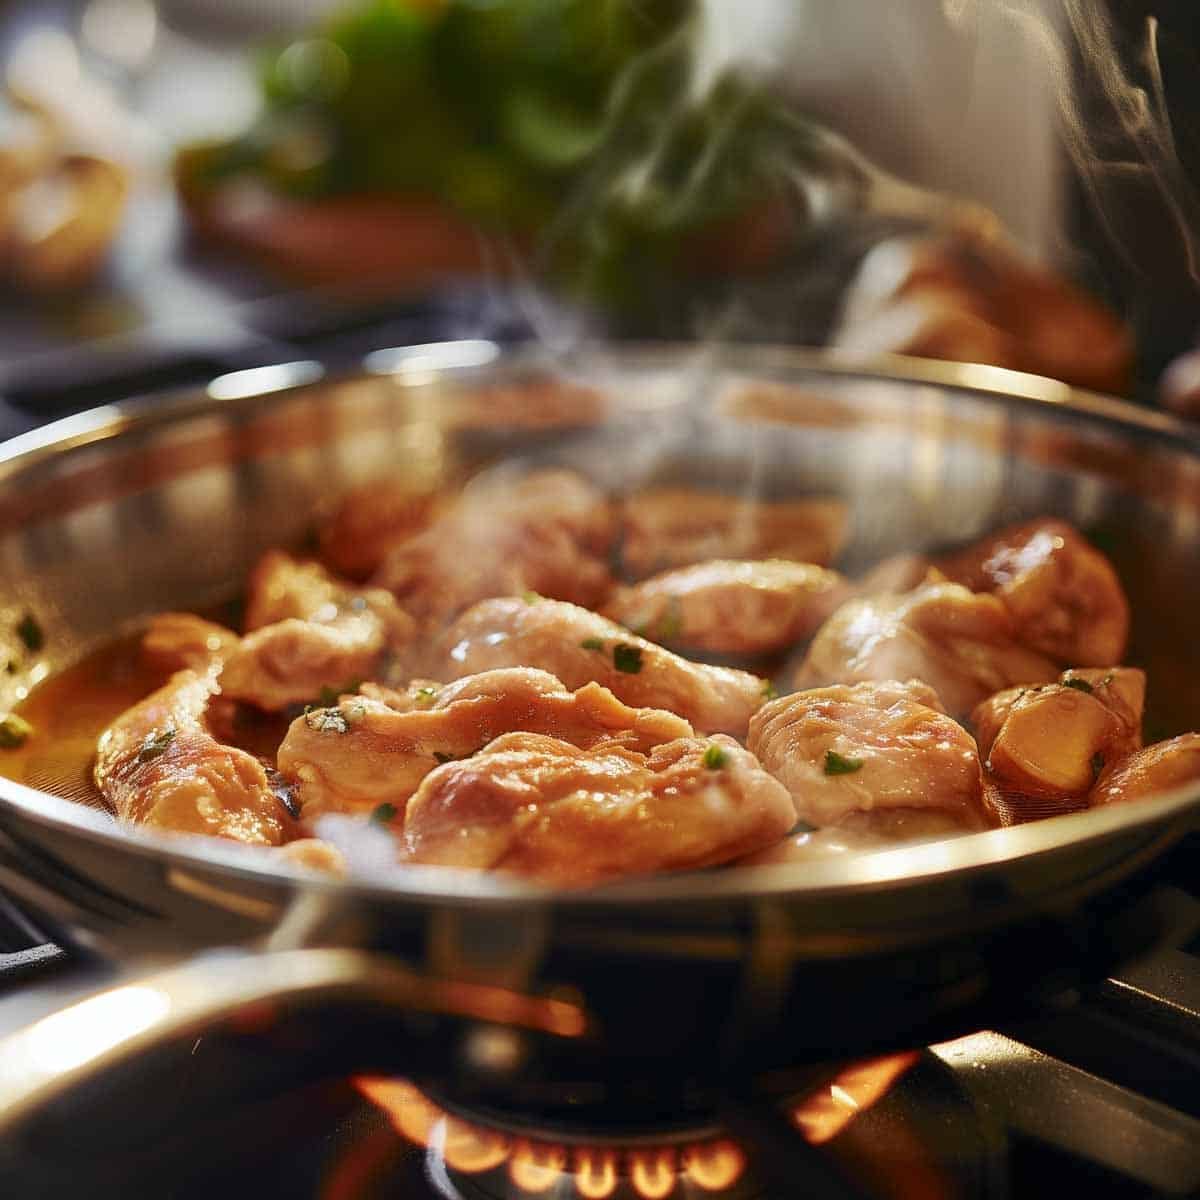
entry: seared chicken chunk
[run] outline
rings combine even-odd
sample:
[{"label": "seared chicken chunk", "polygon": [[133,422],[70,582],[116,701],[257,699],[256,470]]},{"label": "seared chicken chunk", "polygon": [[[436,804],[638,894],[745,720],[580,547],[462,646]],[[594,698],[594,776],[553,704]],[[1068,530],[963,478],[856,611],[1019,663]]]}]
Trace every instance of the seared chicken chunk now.
[{"label": "seared chicken chunk", "polygon": [[341,496],[336,508],[317,526],[317,538],[321,559],[331,570],[344,577],[356,580],[366,579],[377,570],[392,547],[421,532],[432,520],[438,501],[436,494],[428,490],[416,489],[407,478],[376,480],[360,486]]},{"label": "seared chicken chunk", "polygon": [[958,553],[938,560],[937,566],[947,577],[975,591],[995,593],[1012,615],[1014,636],[1024,644],[1064,665],[1109,666],[1120,662],[1126,646],[1130,619],[1129,606],[1117,575],[1108,560],[1067,523],[1048,517],[1008,528]]},{"label": "seared chicken chunk", "polygon": [[359,696],[345,696],[336,708],[313,710],[292,722],[276,759],[281,775],[295,782],[306,820],[330,811],[369,813],[385,802],[400,810],[426,774],[445,761],[468,757],[500,734],[518,730],[550,735],[586,749],[601,743],[647,752],[658,744],[693,734],[690,724],[671,712],[626,706],[605,688],[590,682],[572,693],[553,675],[527,668],[513,668],[472,675],[440,688],[431,685],[416,692],[411,709],[399,711],[383,700]]},{"label": "seared chicken chunk", "polygon": [[889,682],[830,687],[800,692],[771,701],[751,719],[747,744],[766,769],[789,789],[798,818],[817,827],[836,823],[852,812],[891,809],[935,809],[969,829],[987,824],[982,798],[982,773],[976,746],[969,734],[941,711],[936,697],[926,685],[912,679],[909,683]]},{"label": "seared chicken chunk", "polygon": [[853,599],[837,610],[818,632],[794,682],[799,689],[833,683],[916,678],[929,683],[951,715],[965,715],[989,695],[1013,684],[1050,682],[1059,672],[1049,659],[1016,642],[1011,614],[997,597],[973,593],[956,583],[931,583],[903,595],[881,594]]},{"label": "seared chicken chunk", "polygon": [[1188,733],[1141,749],[1106,768],[1088,795],[1088,805],[1094,807],[1135,800],[1159,794],[1200,780],[1200,733]]},{"label": "seared chicken chunk", "polygon": [[141,648],[143,657],[158,669],[173,673],[181,669],[205,670],[214,662],[225,658],[238,646],[239,636],[229,629],[189,613],[166,612],[154,616],[142,637]]},{"label": "seared chicken chunk", "polygon": [[708,652],[752,655],[781,650],[809,637],[851,591],[838,573],[810,564],[777,559],[761,561],[713,560],[659,574],[634,586],[620,589],[604,610],[605,615],[656,642]]},{"label": "seared chicken chunk", "polygon": [[507,871],[561,886],[583,886],[627,876],[713,865],[747,854],[783,836],[793,823],[792,805],[785,789],[762,769],[751,755],[729,737],[683,738],[659,746],[647,754],[608,743],[586,750],[545,735],[516,733],[498,738],[468,760],[445,764],[427,776],[408,804],[404,836],[409,861]]},{"label": "seared chicken chunk", "polygon": [[654,573],[715,558],[765,559],[778,558],[822,565],[829,563],[844,542],[848,520],[846,503],[835,499],[804,499],[775,502],[696,489],[663,487],[647,490],[629,497],[624,503],[622,561],[627,572],[639,580]]},{"label": "seared chicken chunk", "polygon": [[584,608],[557,601],[502,598],[483,601],[464,613],[442,634],[430,672],[449,679],[501,667],[527,665],[551,672],[572,690],[592,681],[601,683],[627,704],[676,712],[700,731],[743,735],[750,717],[766,697],[766,681],[747,672],[691,662]]},{"label": "seared chicken chunk", "polygon": [[978,743],[988,769],[1003,789],[1038,796],[1050,795],[1081,796],[1093,786],[1098,772],[1108,763],[1123,758],[1141,746],[1141,729],[1145,692],[1145,674],[1133,668],[1093,669],[1065,671],[1057,684],[1006,689],[980,704],[971,715]]},{"label": "seared chicken chunk", "polygon": [[252,754],[217,742],[204,723],[209,702],[218,690],[216,665],[207,672],[181,671],[157,691],[121,715],[99,738],[94,773],[96,785],[122,820],[168,830],[217,836],[252,844],[273,846],[282,843],[293,827],[286,798],[274,789],[266,768]]},{"label": "seared chicken chunk", "polygon": [[581,476],[566,470],[545,470],[508,483],[488,478],[465,492],[456,505],[423,532],[390,550],[374,581],[396,596],[404,609],[424,625],[441,624],[480,599],[529,591],[586,605],[599,604],[612,587],[607,558],[615,523],[606,496]]},{"label": "seared chicken chunk", "polygon": [[280,552],[271,552],[262,559],[252,580],[246,615],[248,633],[226,657],[221,683],[225,696],[268,710],[278,710],[313,699],[325,689],[343,687],[378,672],[387,657],[406,648],[415,628],[412,619],[398,609],[393,596],[379,589],[356,590],[342,585],[316,563],[301,563]]}]

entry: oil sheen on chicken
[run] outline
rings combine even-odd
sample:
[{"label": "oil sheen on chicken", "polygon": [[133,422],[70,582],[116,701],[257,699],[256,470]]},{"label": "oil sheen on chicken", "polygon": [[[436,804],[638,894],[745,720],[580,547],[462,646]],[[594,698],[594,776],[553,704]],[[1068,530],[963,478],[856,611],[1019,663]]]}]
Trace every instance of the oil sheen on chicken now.
[{"label": "oil sheen on chicken", "polygon": [[663,744],[646,754],[610,743],[585,750],[559,739],[531,733],[512,733],[497,739],[469,759],[445,764],[427,776],[408,804],[404,835],[408,861],[511,872],[550,884],[577,887],[633,875],[717,865],[766,846],[783,836],[793,823],[792,803],[784,787],[761,768],[753,756],[729,737],[683,738]]}]

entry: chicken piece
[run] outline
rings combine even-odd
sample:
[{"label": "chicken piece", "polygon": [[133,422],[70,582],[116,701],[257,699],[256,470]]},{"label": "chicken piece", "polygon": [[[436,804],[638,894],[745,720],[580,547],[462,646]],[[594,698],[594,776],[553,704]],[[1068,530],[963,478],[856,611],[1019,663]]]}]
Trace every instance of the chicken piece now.
[{"label": "chicken piece", "polygon": [[392,547],[421,532],[431,522],[437,506],[437,496],[429,491],[415,490],[408,479],[383,479],[359,486],[344,495],[330,514],[317,525],[317,540],[321,559],[330,570],[348,579],[361,580],[369,578],[379,567]]},{"label": "chicken piece", "polygon": [[467,757],[504,732],[523,731],[547,734],[586,749],[603,742],[644,753],[666,741],[693,735],[691,725],[671,712],[627,707],[605,688],[591,682],[571,693],[552,675],[523,667],[475,674],[440,688],[429,687],[426,702],[400,712],[383,700],[349,695],[336,707],[311,711],[292,723],[277,753],[280,774],[295,781],[306,821],[331,811],[367,813],[386,803],[400,810],[426,774],[445,761]]},{"label": "chicken piece", "polygon": [[1094,807],[1137,800],[1162,793],[1200,780],[1200,733],[1188,733],[1168,740],[1153,744],[1109,765],[1102,773],[1087,797],[1089,806]]},{"label": "chicken piece", "polygon": [[977,749],[970,735],[942,711],[930,688],[916,680],[827,687],[796,693],[769,702],[751,719],[747,744],[766,769],[786,786],[794,801],[797,818],[817,827],[837,823],[852,812],[891,809],[935,809],[967,828],[982,828],[988,823],[982,799],[983,778]]},{"label": "chicken piece", "polygon": [[256,569],[250,587],[246,618],[248,632],[227,656],[220,684],[226,696],[272,712],[314,699],[326,688],[352,688],[358,680],[378,672],[387,658],[405,649],[415,631],[412,619],[399,610],[393,597],[380,589],[353,590],[336,581],[319,564],[299,562],[276,550],[265,555]]},{"label": "chicken piece", "polygon": [[850,588],[838,573],[814,565],[777,559],[762,561],[714,560],[660,574],[631,587],[620,589],[604,610],[604,615],[660,643],[678,645],[705,652],[751,655],[783,650],[809,637],[849,594]]},{"label": "chicken piece", "polygon": [[168,683],[122,715],[99,736],[94,773],[95,784],[122,820],[166,830],[222,837],[252,844],[274,846],[284,842],[294,827],[286,796],[273,788],[267,769],[253,755],[215,740],[204,721],[210,700],[218,692],[218,665],[205,672],[186,670],[176,673]]},{"label": "chicken piece", "polygon": [[627,573],[639,580],[655,573],[716,558],[766,559],[776,558],[827,565],[844,543],[849,515],[845,502],[825,497],[774,502],[696,489],[663,487],[651,489],[629,497],[624,503],[622,561]]},{"label": "chicken piece", "polygon": [[1116,573],[1108,560],[1067,523],[1049,518],[1041,518],[1006,529],[936,563],[946,577],[978,592],[995,593],[1012,615],[1015,638],[1059,663],[1104,667],[1119,663],[1125,651],[1130,621],[1129,606]]},{"label": "chicken piece", "polygon": [[153,617],[141,641],[142,656],[154,667],[172,673],[184,669],[204,671],[214,662],[226,658],[237,646],[239,638],[232,630],[189,613],[165,612]]},{"label": "chicken piece", "polygon": [[537,472],[506,485],[492,478],[465,491],[457,504],[421,534],[393,548],[374,579],[398,598],[404,609],[425,626],[443,624],[481,598],[531,592],[588,606],[600,603],[613,585],[606,557],[614,534],[614,519],[606,496],[574,472],[556,469]]},{"label": "chicken piece", "polygon": [[586,751],[556,737],[516,732],[498,738],[468,760],[445,764],[427,776],[408,804],[404,835],[407,859],[412,862],[509,871],[557,886],[585,886],[622,877],[710,866],[750,853],[784,836],[794,821],[788,792],[759,766],[753,756],[728,737],[682,738],[659,746],[646,755],[608,742]]},{"label": "chicken piece", "polygon": [[700,731],[743,735],[751,715],[765,699],[768,686],[765,680],[743,671],[692,662],[636,635],[595,613],[565,602],[503,598],[482,601],[460,616],[439,640],[430,672],[449,679],[501,667],[527,665],[551,672],[572,690],[595,680],[628,704],[638,707],[661,708],[680,715]]},{"label": "chicken piece", "polygon": [[843,604],[819,630],[795,679],[796,688],[876,680],[918,678],[931,685],[950,714],[962,717],[990,695],[1013,684],[1050,682],[1059,675],[1055,663],[1015,641],[1013,622],[1006,607],[994,596],[977,594],[956,583],[930,583],[902,595],[882,594],[858,598]]},{"label": "chicken piece", "polygon": [[797,833],[742,860],[740,865],[770,865],[799,862],[809,862],[850,854],[864,854],[961,836],[971,831],[955,815],[936,809],[896,808],[852,811],[835,824]]},{"label": "chicken piece", "polygon": [[978,705],[971,717],[981,755],[998,785],[1006,792],[1035,796],[1081,796],[1091,788],[1104,764],[1124,757],[1141,747],[1141,727],[1145,694],[1145,674],[1134,668],[1092,669],[1065,671],[1057,684],[1006,689]]}]

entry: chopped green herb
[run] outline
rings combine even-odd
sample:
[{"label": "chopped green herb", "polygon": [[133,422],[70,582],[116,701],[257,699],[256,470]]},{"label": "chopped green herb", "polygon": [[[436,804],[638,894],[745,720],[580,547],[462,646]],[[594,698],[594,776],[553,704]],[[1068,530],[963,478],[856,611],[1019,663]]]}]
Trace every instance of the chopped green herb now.
[{"label": "chopped green herb", "polygon": [[1094,776],[1098,777],[1105,765],[1105,759],[1102,753],[1098,752],[1091,757],[1090,763]]},{"label": "chopped green herb", "polygon": [[372,812],[369,819],[372,824],[389,824],[396,816],[398,811],[396,805],[389,803],[382,803],[375,808]]},{"label": "chopped green herb", "polygon": [[602,651],[604,648],[604,643],[602,639],[595,637],[590,637],[583,640],[580,644],[581,648],[591,651]]},{"label": "chopped green herb", "polygon": [[43,630],[32,614],[26,613],[17,624],[16,633],[28,650],[34,654],[43,648],[45,640]]},{"label": "chopped green herb", "polygon": [[707,747],[702,758],[703,764],[706,768],[714,770],[724,767],[728,760],[728,755],[722,747],[714,743]]},{"label": "chopped green herb", "polygon": [[444,764],[452,761],[456,761],[457,757],[454,755],[438,751],[434,751],[433,756],[439,764]]},{"label": "chopped green herb", "polygon": [[164,753],[176,736],[176,729],[172,727],[167,727],[160,731],[153,730],[147,734],[137,754],[137,762],[144,763],[154,760]]},{"label": "chopped green herb", "polygon": [[778,698],[779,694],[778,690],[774,684],[769,678],[763,681],[762,690],[761,688],[763,699],[769,701]]},{"label": "chopped green herb", "polygon": [[1072,677],[1063,681],[1064,686],[1089,694],[1095,693],[1092,685],[1084,679],[1076,677]]},{"label": "chopped green herb", "polygon": [[16,714],[10,713],[0,719],[0,748],[12,749],[20,747],[34,731],[33,727],[28,721]]},{"label": "chopped green herb", "polygon": [[331,732],[345,735],[349,730],[349,724],[343,714],[336,708],[325,707],[307,711],[304,715],[306,725],[315,732],[324,733]]},{"label": "chopped green herb", "polygon": [[416,690],[414,701],[417,707],[421,709],[429,709],[435,702],[439,693],[439,689],[432,686],[422,686]]},{"label": "chopped green herb", "polygon": [[526,590],[522,593],[522,597],[527,605],[533,605],[544,598],[538,592],[531,590]]},{"label": "chopped green herb", "polygon": [[642,670],[642,649],[637,646],[625,643],[618,643],[613,648],[613,659],[614,665],[617,670],[625,673],[636,674]]},{"label": "chopped green herb", "polygon": [[669,597],[667,608],[664,614],[660,619],[658,629],[658,640],[665,641],[670,641],[679,637],[683,629],[683,612],[680,597],[673,595]]},{"label": "chopped green herb", "polygon": [[831,776],[855,773],[863,767],[865,759],[843,756],[832,750],[827,750],[824,759],[824,773]]}]

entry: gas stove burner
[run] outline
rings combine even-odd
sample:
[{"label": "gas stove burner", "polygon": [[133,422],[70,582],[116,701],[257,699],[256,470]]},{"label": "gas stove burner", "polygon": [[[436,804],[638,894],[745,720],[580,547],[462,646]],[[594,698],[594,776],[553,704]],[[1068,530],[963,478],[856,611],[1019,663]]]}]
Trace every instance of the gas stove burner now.
[{"label": "gas stove burner", "polygon": [[[377,1106],[405,1139],[424,1150],[427,1181],[444,1200],[534,1200],[539,1197],[567,1200],[692,1200],[717,1196],[725,1200],[749,1200],[770,1194],[761,1164],[765,1151],[755,1137],[732,1136],[715,1123],[621,1125],[611,1112],[589,1116],[586,1110],[574,1120],[543,1120],[491,1111],[484,1113],[437,1101],[406,1080],[359,1077],[356,1088]],[[843,1068],[826,1084],[808,1094],[763,1103],[786,1137],[785,1153],[811,1156],[825,1153],[815,1148],[835,1140],[849,1125],[884,1098],[921,1057],[915,1053],[895,1055]]]}]

